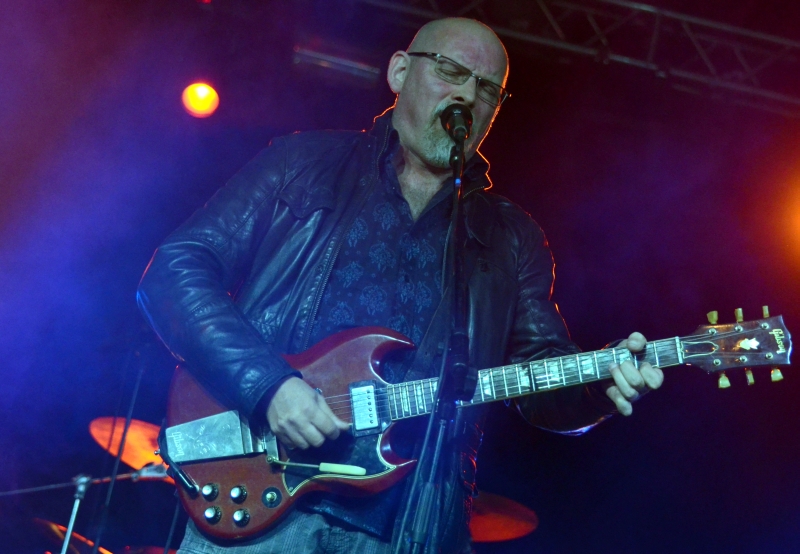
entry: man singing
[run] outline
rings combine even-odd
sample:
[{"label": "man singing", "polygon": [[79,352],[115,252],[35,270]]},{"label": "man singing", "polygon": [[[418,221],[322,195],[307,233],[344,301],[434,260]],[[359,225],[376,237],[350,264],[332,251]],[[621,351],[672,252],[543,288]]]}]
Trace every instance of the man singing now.
[{"label": "man singing", "polygon": [[[451,104],[467,105],[475,120],[465,147],[463,206],[466,220],[465,263],[469,302],[470,363],[479,369],[578,352],[551,298],[553,260],[542,231],[519,206],[489,191],[488,163],[477,151],[505,99],[508,62],[503,44],[487,26],[469,19],[443,19],[423,25],[406,51],[397,51],[389,62],[387,80],[396,97],[395,106],[376,118],[371,130],[363,132],[307,132],[276,139],[158,248],[142,279],[138,297],[141,308],[167,347],[203,385],[224,403],[254,421],[265,421],[284,446],[293,449],[316,448],[349,432],[349,424],[337,417],[321,396],[280,355],[299,353],[338,331],[365,326],[387,327],[409,337],[416,345],[443,345],[449,333],[448,292],[442,270],[452,204],[451,139],[441,125],[440,114]],[[386,491],[358,499],[324,494],[305,496],[289,514],[264,533],[244,541],[224,544],[201,534],[190,521],[180,553],[388,553],[393,541],[403,541],[396,525],[406,488],[405,480]],[[560,433],[582,432],[615,412],[630,415],[633,400],[663,383],[660,369],[627,361],[609,368],[614,379],[522,397],[514,405],[531,424]],[[474,487],[474,467],[485,412],[480,407],[462,408],[457,434],[442,459],[442,533],[435,539],[443,552],[469,552],[468,521]],[[441,350],[426,358],[413,351],[384,364],[384,376],[390,383],[436,376]],[[410,453],[419,445],[423,426],[405,431]],[[623,344],[635,352],[645,347],[645,337],[635,332]]]}]

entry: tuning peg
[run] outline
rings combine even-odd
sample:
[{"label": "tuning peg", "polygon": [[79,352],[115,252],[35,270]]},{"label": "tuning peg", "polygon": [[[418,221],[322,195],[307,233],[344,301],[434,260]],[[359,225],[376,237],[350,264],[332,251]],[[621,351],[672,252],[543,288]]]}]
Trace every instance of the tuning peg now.
[{"label": "tuning peg", "polygon": [[737,323],[742,323],[744,318],[743,317],[743,311],[741,308],[737,308],[736,310],[735,308],[735,318]]},{"label": "tuning peg", "polygon": [[721,389],[725,389],[730,387],[731,386],[730,382],[728,378],[725,374],[726,373],[722,372],[719,377],[718,383],[718,387]]},{"label": "tuning peg", "polygon": [[747,368],[746,367],[745,372],[748,386],[754,384],[754,376],[751,369]]},{"label": "tuning peg", "polygon": [[768,306],[762,306],[762,310],[763,318],[766,319],[770,317],[769,313],[769,309]]},{"label": "tuning peg", "polygon": [[707,313],[707,317],[710,324],[715,325],[717,324],[718,320],[718,313],[716,310]]},{"label": "tuning peg", "polygon": [[773,382],[777,382],[783,380],[783,376],[779,368],[775,367],[771,369],[771,379]]}]

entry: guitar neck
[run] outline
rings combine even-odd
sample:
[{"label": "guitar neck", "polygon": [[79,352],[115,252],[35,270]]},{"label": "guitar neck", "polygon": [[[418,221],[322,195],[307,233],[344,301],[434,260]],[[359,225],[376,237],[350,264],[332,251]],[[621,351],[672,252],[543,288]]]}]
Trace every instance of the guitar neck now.
[{"label": "guitar neck", "polygon": [[[661,368],[684,364],[684,359],[681,339],[676,337],[647,343],[644,351],[633,354],[626,348],[620,347],[563,356],[480,370],[474,397],[469,401],[464,401],[463,405],[473,405],[593,382],[611,377],[608,369],[611,364],[631,360],[637,368],[642,362],[648,362],[654,367]],[[387,399],[392,420],[404,419],[431,413],[438,384],[437,377],[389,385],[387,389]]]}]

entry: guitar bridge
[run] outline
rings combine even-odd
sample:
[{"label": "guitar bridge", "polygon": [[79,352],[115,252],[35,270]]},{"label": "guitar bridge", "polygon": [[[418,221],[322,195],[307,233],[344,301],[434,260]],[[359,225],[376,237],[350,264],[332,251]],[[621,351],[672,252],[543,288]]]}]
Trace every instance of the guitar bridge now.
[{"label": "guitar bridge", "polygon": [[391,420],[388,408],[387,394],[385,387],[378,387],[376,381],[360,381],[349,384],[352,419],[352,434],[356,437],[383,432],[389,425]]}]

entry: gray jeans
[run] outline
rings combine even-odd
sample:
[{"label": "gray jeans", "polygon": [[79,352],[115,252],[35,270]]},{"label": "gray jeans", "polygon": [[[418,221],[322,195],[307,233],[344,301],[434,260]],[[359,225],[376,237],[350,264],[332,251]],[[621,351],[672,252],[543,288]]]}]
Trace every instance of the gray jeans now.
[{"label": "gray jeans", "polygon": [[348,530],[331,523],[322,515],[305,513],[294,510],[276,526],[264,534],[247,541],[234,543],[224,546],[217,545],[200,533],[190,520],[187,526],[186,532],[178,554],[378,554],[389,554],[392,548],[390,544],[368,534],[354,530]]}]

